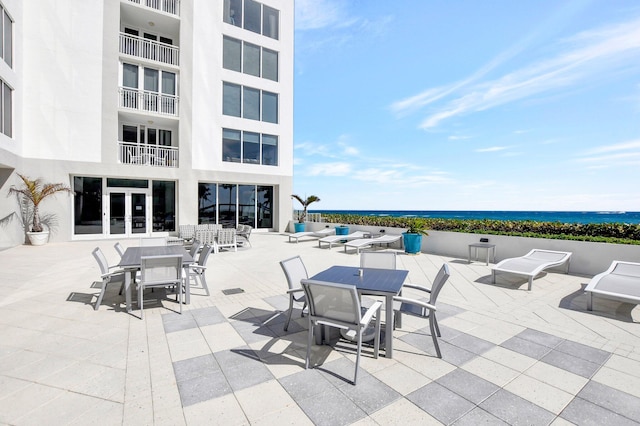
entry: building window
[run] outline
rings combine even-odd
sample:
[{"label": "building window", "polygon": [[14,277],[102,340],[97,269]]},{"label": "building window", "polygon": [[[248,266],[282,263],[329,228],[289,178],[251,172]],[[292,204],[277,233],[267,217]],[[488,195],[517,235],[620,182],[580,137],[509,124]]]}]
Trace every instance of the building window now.
[{"label": "building window", "polygon": [[102,194],[102,186],[103,182],[102,178],[90,177],[73,177],[74,204],[74,235],[97,234],[103,234]]},{"label": "building window", "polygon": [[279,37],[279,22],[278,11],[265,5],[263,7],[263,23],[262,34],[266,36],[277,40]]},{"label": "building window", "polygon": [[279,39],[279,11],[254,0],[224,0],[223,21],[232,25],[240,27],[241,26],[245,29],[275,39]]},{"label": "building window", "polygon": [[238,130],[227,129],[223,129],[223,161],[228,162],[241,162],[247,164],[259,164],[273,166],[278,166],[278,137],[274,135],[262,134],[251,132],[242,132]]},{"label": "building window", "polygon": [[235,84],[224,82],[223,85],[223,114],[231,116],[240,117],[241,115],[241,86]]},{"label": "building window", "polygon": [[213,183],[199,182],[198,187],[199,200],[198,211],[198,224],[218,223],[228,228],[243,224],[249,225],[255,228],[269,229],[273,227],[273,201],[274,187],[270,186],[250,185],[242,185],[231,183]]},{"label": "building window", "polygon": [[230,70],[268,79],[274,81],[278,81],[278,52],[233,38],[225,36],[223,39],[223,68]]},{"label": "building window", "polygon": [[2,57],[9,67],[12,67],[13,57],[13,21],[4,7],[0,4],[0,57]]},{"label": "building window", "polygon": [[0,79],[0,131],[9,137],[12,137],[12,125],[13,109],[12,111],[13,90],[4,82]]},{"label": "building window", "polygon": [[224,36],[223,41],[223,68],[228,69],[234,71],[241,72],[241,57],[242,43],[240,40]]},{"label": "building window", "polygon": [[227,129],[223,129],[223,161],[230,162],[241,162],[241,141],[240,137],[241,133],[240,131]]},{"label": "building window", "polygon": [[258,120],[278,124],[278,94],[264,91],[249,87],[242,87],[242,99],[241,96],[241,86],[231,83],[223,82],[223,114],[236,117],[241,117],[247,119]]},{"label": "building window", "polygon": [[152,206],[153,222],[153,231],[175,231],[176,191],[176,186],[174,181],[153,181],[153,202]]}]

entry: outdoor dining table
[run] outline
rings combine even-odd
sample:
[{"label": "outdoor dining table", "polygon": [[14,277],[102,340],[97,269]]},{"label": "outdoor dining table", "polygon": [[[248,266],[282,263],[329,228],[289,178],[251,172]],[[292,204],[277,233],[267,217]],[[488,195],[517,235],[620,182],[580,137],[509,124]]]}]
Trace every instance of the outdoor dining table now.
[{"label": "outdoor dining table", "polygon": [[[355,285],[360,295],[373,295],[385,297],[385,357],[392,358],[393,354],[393,337],[392,333],[394,321],[393,314],[393,297],[399,294],[403,284],[408,274],[407,270],[389,269],[363,268],[344,266],[333,266],[309,278],[313,280],[342,284]],[[362,269],[362,275],[358,272]]]},{"label": "outdoor dining table", "polygon": [[[141,268],[141,258],[144,256],[161,256],[182,254],[183,258],[183,267],[185,271],[185,276],[188,277],[188,269],[190,264],[194,263],[194,259],[183,246],[171,245],[166,246],[152,246],[130,247],[126,249],[118,265],[131,273],[125,273],[125,295],[127,312],[131,314],[131,286],[132,278],[135,278],[136,271]],[[185,304],[190,304],[190,285],[185,285]]]}]

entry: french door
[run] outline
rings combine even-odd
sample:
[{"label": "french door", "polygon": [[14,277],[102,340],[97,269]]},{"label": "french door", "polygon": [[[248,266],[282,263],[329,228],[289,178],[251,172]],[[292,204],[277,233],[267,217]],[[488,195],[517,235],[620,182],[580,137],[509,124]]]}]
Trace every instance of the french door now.
[{"label": "french door", "polygon": [[107,219],[109,223],[105,227],[109,236],[127,237],[149,235],[151,231],[151,216],[150,212],[151,204],[151,194],[149,190],[139,189],[132,189],[116,188],[107,190],[105,211],[108,212]]}]

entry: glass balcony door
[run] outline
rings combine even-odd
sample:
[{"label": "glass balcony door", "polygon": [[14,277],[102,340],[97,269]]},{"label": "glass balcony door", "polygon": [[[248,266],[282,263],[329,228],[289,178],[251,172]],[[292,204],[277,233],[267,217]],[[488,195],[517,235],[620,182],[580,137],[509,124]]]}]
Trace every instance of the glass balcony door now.
[{"label": "glass balcony door", "polygon": [[134,189],[125,189],[120,188],[107,191],[106,201],[107,205],[105,209],[108,222],[106,229],[109,236],[116,236],[125,238],[137,236],[149,235],[151,227],[150,202],[151,198],[151,194],[149,190]]}]

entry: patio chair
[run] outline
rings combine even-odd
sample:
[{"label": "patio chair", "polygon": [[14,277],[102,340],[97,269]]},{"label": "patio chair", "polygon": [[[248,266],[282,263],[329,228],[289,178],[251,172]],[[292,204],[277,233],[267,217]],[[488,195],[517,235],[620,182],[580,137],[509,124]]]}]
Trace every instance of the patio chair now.
[{"label": "patio chair", "polygon": [[206,264],[209,256],[212,251],[212,246],[205,244],[199,254],[197,263],[189,265],[189,273],[186,281],[186,285],[190,285],[191,278],[198,279],[203,288],[206,292],[206,296],[209,296],[210,294],[206,280]]},{"label": "patio chair", "polygon": [[307,231],[299,232],[289,235],[289,242],[291,243],[294,238],[297,244],[300,238],[308,237],[317,238],[321,238],[335,233],[335,228],[326,228],[316,231]]},{"label": "patio chair", "polygon": [[224,229],[217,230],[217,236],[215,240],[213,245],[215,253],[219,253],[221,248],[233,248],[237,253],[237,247],[236,230],[232,228],[228,228]]},{"label": "patio chair", "polygon": [[346,242],[357,239],[362,239],[370,235],[368,232],[362,231],[356,231],[352,233],[347,235],[330,235],[322,238],[318,240],[318,245],[321,249],[323,244],[327,244],[331,248],[333,244]]},{"label": "patio chair", "polygon": [[203,244],[198,240],[196,239],[192,241],[192,244],[189,250],[189,255],[190,253],[191,257],[195,259],[199,251],[202,248]]},{"label": "patio chair", "polygon": [[199,241],[203,244],[208,244],[213,246],[215,242],[217,236],[218,230],[199,229],[195,231],[195,240]]},{"label": "patio chair", "polygon": [[311,348],[313,341],[314,327],[319,326],[328,326],[354,332],[357,343],[356,361],[353,384],[356,385],[361,353],[363,334],[375,316],[374,347],[374,358],[378,358],[380,334],[380,313],[382,302],[376,301],[363,314],[358,293],[355,286],[303,279],[301,283],[309,304],[309,316],[308,337],[305,368],[309,368]]},{"label": "patio chair", "polygon": [[504,259],[492,268],[492,282],[495,283],[496,272],[499,271],[528,277],[528,290],[532,290],[532,280],[545,269],[566,265],[566,273],[568,273],[571,254],[573,253],[569,252],[556,251],[539,249],[533,249],[524,256]]},{"label": "patio chair", "polygon": [[381,251],[379,252],[362,252],[360,255],[360,267],[363,268],[392,269],[396,269],[396,253],[391,251]]},{"label": "patio chair", "polygon": [[179,225],[179,237],[187,244],[191,243],[192,241],[195,237],[195,232],[196,228],[195,225]]},{"label": "patio chair", "polygon": [[122,246],[120,242],[116,242],[114,245],[115,250],[117,251],[120,257],[122,257],[124,254],[125,250],[123,246]]},{"label": "patio chair", "polygon": [[250,247],[251,245],[250,238],[252,229],[254,229],[249,225],[245,225],[239,224],[236,230],[237,241],[239,245],[240,244],[244,245],[245,241]]},{"label": "patio chair", "polygon": [[167,244],[167,239],[164,237],[153,237],[149,238],[141,238],[140,242],[140,246],[166,246]]},{"label": "patio chair", "polygon": [[436,317],[436,301],[441,289],[450,276],[449,265],[445,263],[440,269],[430,289],[419,285],[405,283],[403,286],[403,291],[408,288],[418,290],[427,293],[428,302],[403,296],[398,296],[394,297],[394,312],[396,315],[401,314],[405,314],[428,319],[429,323],[430,331],[438,359],[442,357],[437,338],[441,336]]},{"label": "patio chair", "polygon": [[289,290],[287,292],[289,295],[289,305],[287,319],[284,325],[284,331],[287,331],[291,319],[294,303],[304,303],[301,312],[301,317],[304,317],[304,310],[307,305],[307,301],[300,283],[302,279],[308,279],[308,274],[306,268],[300,256],[296,256],[279,262],[287,280]]},{"label": "patio chair", "polygon": [[137,285],[138,297],[138,303],[140,308],[141,318],[143,320],[144,289],[148,288],[167,287],[174,287],[177,291],[177,300],[179,304],[179,312],[182,313],[182,293],[183,295],[182,268],[183,257],[180,253],[176,255],[156,256],[141,256],[141,278]]},{"label": "patio chair", "polygon": [[640,263],[621,261],[613,261],[609,268],[605,271],[593,277],[585,289],[588,296],[587,303],[587,309],[592,312],[593,306],[593,295],[595,294],[600,297],[617,300],[624,302],[636,304],[640,304]]},{"label": "patio chair", "polygon": [[108,286],[116,276],[122,278],[119,294],[122,294],[124,286],[124,275],[125,271],[121,269],[114,269],[118,267],[109,266],[106,258],[100,248],[96,247],[92,252],[93,257],[95,258],[100,268],[102,281],[100,294],[99,294],[93,309],[98,310]]}]

